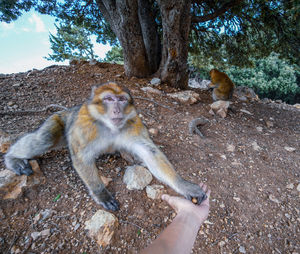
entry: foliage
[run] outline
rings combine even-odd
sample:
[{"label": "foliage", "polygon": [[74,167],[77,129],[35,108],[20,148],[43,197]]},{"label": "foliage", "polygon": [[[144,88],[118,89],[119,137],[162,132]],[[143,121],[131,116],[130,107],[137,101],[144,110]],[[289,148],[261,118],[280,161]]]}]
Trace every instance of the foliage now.
[{"label": "foliage", "polygon": [[103,60],[106,62],[121,64],[125,63],[124,62],[123,55],[123,51],[122,47],[118,46],[113,46],[111,50],[107,52],[105,58]]},{"label": "foliage", "polygon": [[[211,58],[214,62],[223,63],[228,63],[240,66],[249,66],[253,65],[251,59],[264,57],[268,56],[271,52],[277,52],[283,57],[299,64],[300,35],[299,22],[299,2],[291,0],[247,0],[243,1],[237,0],[203,0],[205,1],[191,0],[191,12],[190,53],[199,54],[205,59]],[[106,43],[113,45],[118,45],[118,41],[109,24],[106,16],[106,21],[104,18],[105,13],[100,12],[100,4],[113,6],[116,5],[116,1],[102,0],[93,1],[81,0],[66,0],[62,1],[42,0],[9,0],[0,2],[0,21],[10,22],[22,14],[23,11],[28,11],[33,8],[41,13],[55,16],[57,20],[66,24],[79,26],[87,30],[92,34],[97,35],[97,42]],[[160,11],[156,1],[148,0],[152,6],[151,15],[155,17],[155,21],[157,24],[157,33],[161,35],[162,29]],[[143,1],[137,1],[142,5]]]},{"label": "foliage", "polygon": [[211,68],[216,68],[227,73],[227,74],[237,86],[245,86],[253,88],[260,98],[264,98],[266,97],[274,100],[279,99],[291,104],[300,102],[300,89],[299,82],[300,76],[299,65],[291,64],[286,61],[279,58],[278,54],[272,52],[268,57],[260,59],[252,59],[253,63],[253,67],[240,68],[236,66],[231,66],[219,64],[218,66],[214,66],[209,58],[206,65],[201,59],[196,56],[190,56],[190,63],[197,68],[198,71],[202,74],[204,79],[209,79],[209,72]]},{"label": "foliage", "polygon": [[91,43],[90,36],[92,34],[82,27],[69,24],[60,24],[60,26],[56,26],[57,32],[57,36],[50,34],[49,39],[50,37],[51,48],[53,53],[48,55],[50,56],[46,58],[47,60],[62,61],[69,59],[88,60],[93,59],[97,57],[94,53],[93,48],[93,44]]}]

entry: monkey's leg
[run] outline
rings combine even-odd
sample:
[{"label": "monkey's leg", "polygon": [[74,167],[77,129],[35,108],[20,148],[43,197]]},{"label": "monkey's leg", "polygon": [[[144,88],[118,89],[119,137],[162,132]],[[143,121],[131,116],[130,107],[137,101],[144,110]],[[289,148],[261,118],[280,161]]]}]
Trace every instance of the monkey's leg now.
[{"label": "monkey's leg", "polygon": [[167,184],[176,191],[184,196],[188,199],[197,198],[198,204],[199,204],[206,199],[206,195],[204,191],[200,187],[199,185],[190,182],[185,180],[180,176],[176,172],[171,164],[166,157],[152,142],[148,140],[143,140],[145,141],[136,143],[131,146],[132,151],[143,160],[146,165],[153,175],[161,181]]},{"label": "monkey's leg", "polygon": [[64,124],[61,118],[56,113],[50,117],[35,131],[31,133],[26,134],[10,147],[5,157],[5,163],[7,168],[15,172],[16,174],[21,175],[23,174],[28,175],[32,174],[33,172],[28,160],[42,154],[59,143],[63,138],[63,134]]},{"label": "monkey's leg", "polygon": [[115,211],[119,210],[119,204],[117,200],[113,198],[111,194],[105,187],[98,174],[98,170],[95,164],[95,162],[90,163],[85,163],[76,156],[72,156],[73,165],[80,177],[83,181],[89,190],[90,194],[95,201],[96,203],[101,205],[106,209],[110,210]]}]

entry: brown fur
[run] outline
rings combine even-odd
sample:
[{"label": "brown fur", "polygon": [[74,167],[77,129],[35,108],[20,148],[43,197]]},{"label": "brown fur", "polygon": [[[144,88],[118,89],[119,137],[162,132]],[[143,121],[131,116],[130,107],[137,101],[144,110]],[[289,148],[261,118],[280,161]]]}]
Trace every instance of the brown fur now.
[{"label": "brown fur", "polygon": [[234,89],[235,85],[225,73],[221,72],[216,69],[212,69],[210,72],[211,82],[209,85],[210,88],[213,88],[213,92],[212,96],[214,101],[219,100],[228,100],[232,98],[232,96]]}]

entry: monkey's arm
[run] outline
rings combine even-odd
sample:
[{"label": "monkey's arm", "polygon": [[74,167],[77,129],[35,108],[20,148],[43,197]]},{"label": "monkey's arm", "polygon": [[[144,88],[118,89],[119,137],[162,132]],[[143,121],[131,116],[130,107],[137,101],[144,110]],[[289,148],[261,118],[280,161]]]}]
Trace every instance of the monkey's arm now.
[{"label": "monkey's arm", "polygon": [[173,167],[166,157],[149,138],[144,138],[143,140],[139,140],[130,144],[130,148],[131,152],[138,156],[146,165],[153,175],[161,181],[167,184],[177,192],[181,194],[187,198],[191,200],[193,197],[197,198],[199,205],[206,197],[205,192],[196,184],[189,182],[185,180],[177,174]]},{"label": "monkey's arm", "polygon": [[91,162],[87,163],[80,159],[78,155],[72,155],[71,158],[72,156],[73,165],[82,180],[89,190],[90,194],[93,198],[95,202],[103,206],[104,208],[115,211],[119,209],[119,205],[118,203],[109,192],[105,187],[104,184],[100,178],[98,174],[98,170],[95,164],[95,162]]}]

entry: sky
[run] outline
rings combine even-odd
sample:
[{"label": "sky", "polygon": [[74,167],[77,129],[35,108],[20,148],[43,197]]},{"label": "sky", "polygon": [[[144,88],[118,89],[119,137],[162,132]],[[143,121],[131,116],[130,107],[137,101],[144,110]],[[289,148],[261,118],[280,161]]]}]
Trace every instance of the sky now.
[{"label": "sky", "polygon": [[[49,61],[44,58],[50,53],[52,53],[49,40],[49,32],[56,35],[56,30],[54,24],[55,18],[47,15],[42,15],[34,11],[29,12],[24,14],[15,21],[10,23],[0,22],[0,73],[8,74],[12,73],[23,72],[33,69],[41,69],[54,64],[68,64],[68,60],[64,63],[60,62]],[[94,42],[94,51],[100,58],[104,58],[106,53],[111,47],[107,45],[96,44],[96,38],[91,38],[92,42]]]}]

